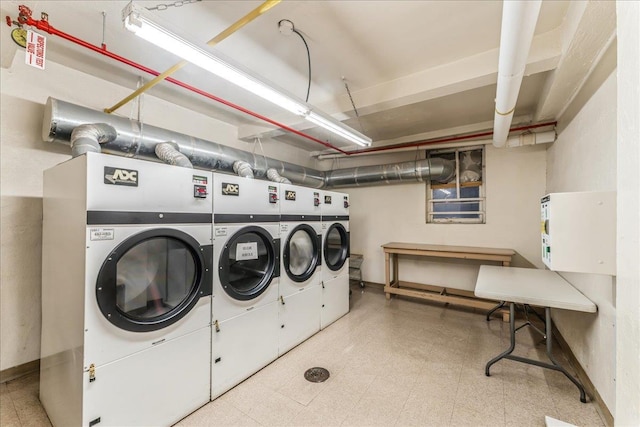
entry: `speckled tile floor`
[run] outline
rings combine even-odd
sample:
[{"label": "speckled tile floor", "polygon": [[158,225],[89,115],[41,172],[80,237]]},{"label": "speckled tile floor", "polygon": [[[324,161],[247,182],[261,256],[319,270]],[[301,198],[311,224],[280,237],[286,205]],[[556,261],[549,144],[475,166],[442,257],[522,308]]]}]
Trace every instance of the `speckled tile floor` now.
[{"label": "speckled tile floor", "polygon": [[[593,403],[581,404],[577,388],[560,373],[507,360],[500,361],[492,367],[492,377],[484,376],[484,363],[508,346],[508,325],[498,320],[486,322],[482,313],[478,312],[397,298],[387,301],[380,290],[367,287],[363,292],[357,286],[353,288],[350,313],[222,396],[180,421],[177,426],[293,426],[544,426],[545,414],[579,426],[604,426]],[[38,374],[34,374],[0,385],[0,426],[46,426],[51,424],[38,400]],[[539,335],[525,329],[518,333],[517,354],[544,360],[544,346]],[[326,367],[332,375],[325,383],[310,383],[303,379],[304,370],[316,366]],[[567,360],[558,352],[557,358],[568,368]]]}]

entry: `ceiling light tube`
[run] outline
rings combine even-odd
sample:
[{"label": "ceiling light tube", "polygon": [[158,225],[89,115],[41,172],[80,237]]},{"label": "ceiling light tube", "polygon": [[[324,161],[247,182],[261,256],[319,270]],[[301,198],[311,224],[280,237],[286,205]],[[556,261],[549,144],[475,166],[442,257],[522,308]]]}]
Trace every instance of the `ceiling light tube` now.
[{"label": "ceiling light tube", "polygon": [[334,133],[352,142],[361,146],[371,146],[372,140],[366,136],[354,130],[334,119],[325,117],[316,112],[312,111],[304,117],[309,121]]},{"label": "ceiling light tube", "polygon": [[163,28],[150,20],[134,8],[124,9],[129,12],[124,18],[125,28],[145,40],[195,65],[253,93],[258,96],[275,104],[294,114],[302,116],[308,113],[309,108],[303,104],[295,100],[231,65],[203,49],[196,46],[179,36]]},{"label": "ceiling light tube", "polygon": [[263,81],[237,66],[233,65],[229,61],[211,53],[197,46],[178,35],[157,24],[148,17],[146,11],[136,6],[131,1],[123,11],[123,20],[125,28],[145,40],[167,51],[264,99],[294,114],[305,118],[311,122],[326,129],[347,140],[357,144],[367,146],[371,144],[371,139],[365,136],[334,119],[311,111],[311,106],[271,84]]}]

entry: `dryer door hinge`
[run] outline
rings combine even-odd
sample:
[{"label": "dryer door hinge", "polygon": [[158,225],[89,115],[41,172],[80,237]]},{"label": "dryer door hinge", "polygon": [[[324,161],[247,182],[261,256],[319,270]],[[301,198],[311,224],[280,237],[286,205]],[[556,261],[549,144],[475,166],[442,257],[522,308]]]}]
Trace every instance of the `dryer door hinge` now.
[{"label": "dryer door hinge", "polygon": [[220,329],[218,320],[215,320],[214,322],[215,330],[216,332],[220,332]]},{"label": "dryer door hinge", "polygon": [[94,364],[90,364],[89,369],[89,382],[94,382],[96,379],[95,370],[96,372],[95,366]]},{"label": "dryer door hinge", "polygon": [[283,297],[281,294],[280,298],[280,302],[281,300],[282,305],[285,305],[285,302]]}]

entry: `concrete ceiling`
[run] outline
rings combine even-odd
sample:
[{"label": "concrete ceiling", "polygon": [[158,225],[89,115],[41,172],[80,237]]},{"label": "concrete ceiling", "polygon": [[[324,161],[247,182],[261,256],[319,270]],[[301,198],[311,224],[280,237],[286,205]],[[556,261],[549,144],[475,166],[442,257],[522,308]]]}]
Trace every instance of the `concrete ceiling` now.
[{"label": "concrete ceiling", "polygon": [[[486,129],[493,115],[502,5],[502,1],[289,1],[285,0],[213,48],[257,74],[303,99],[307,88],[307,58],[303,43],[295,34],[286,36],[278,32],[278,21],[289,18],[305,36],[310,48],[312,75],[309,103],[370,136],[376,145],[408,140],[415,136],[456,129]],[[593,62],[615,35],[615,8],[603,2],[544,1],[529,58],[527,73],[515,113],[523,121],[557,118],[588,76]],[[121,12],[127,1],[2,1],[2,15],[17,16],[17,6],[24,3],[33,10],[36,20],[42,11],[48,13],[50,25],[96,45],[106,43],[108,50],[162,72],[179,60],[123,29]],[[259,5],[260,1],[185,1],[183,6],[152,11],[159,21],[202,44]],[[299,137],[284,136],[281,130],[165,82],[150,90],[151,94],[238,126],[239,138],[272,137],[312,151],[323,147]],[[48,39],[49,59],[131,88],[150,76],[51,35]],[[327,136],[276,107],[189,64],[173,77],[262,114],[330,140]],[[356,118],[342,78],[348,82],[360,118]],[[175,3],[171,1],[135,2],[144,7]],[[104,106],[109,107],[120,99],[104,99]],[[3,40],[10,29],[4,26]],[[129,114],[126,106],[121,114]]]}]

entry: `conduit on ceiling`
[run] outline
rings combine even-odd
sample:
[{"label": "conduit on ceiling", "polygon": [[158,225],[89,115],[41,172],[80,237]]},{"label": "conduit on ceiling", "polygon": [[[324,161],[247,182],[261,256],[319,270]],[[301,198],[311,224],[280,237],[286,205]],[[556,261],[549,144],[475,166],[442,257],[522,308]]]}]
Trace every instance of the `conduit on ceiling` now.
[{"label": "conduit on ceiling", "polygon": [[493,139],[495,147],[504,147],[507,140],[529,53],[532,42],[541,5],[541,0],[513,0],[503,2],[503,9],[499,55],[497,89],[496,93],[494,122]]}]

